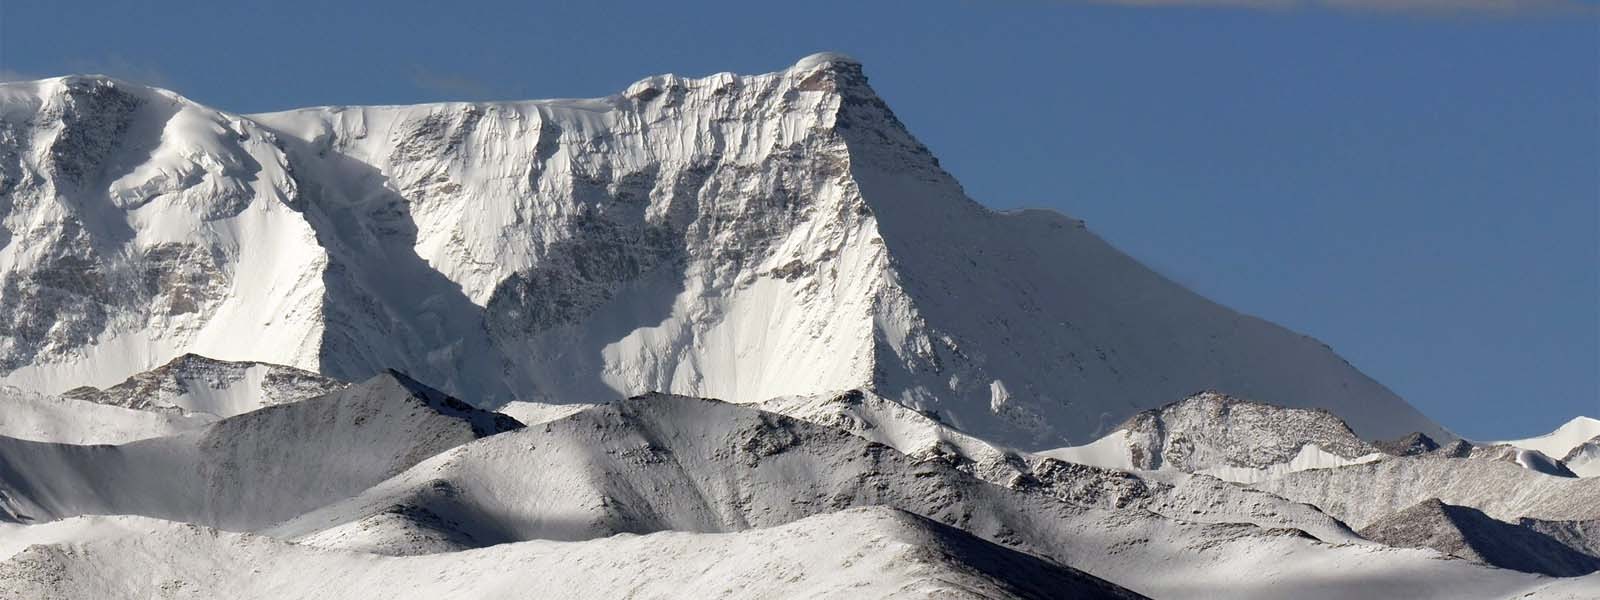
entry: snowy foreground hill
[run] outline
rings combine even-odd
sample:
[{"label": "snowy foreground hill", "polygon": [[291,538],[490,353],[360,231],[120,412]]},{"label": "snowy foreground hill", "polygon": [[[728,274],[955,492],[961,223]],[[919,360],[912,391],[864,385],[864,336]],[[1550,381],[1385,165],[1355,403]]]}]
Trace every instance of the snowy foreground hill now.
[{"label": "snowy foreground hill", "polygon": [[1041,210],[999,214],[971,201],[874,93],[856,61],[825,53],[769,75],[655,76],[603,99],[308,109],[261,115],[229,115],[161,90],[91,75],[0,85],[0,384],[0,598],[882,597],[905,598],[1600,598],[1599,422],[1583,417],[1540,439],[1475,444],[1452,435],[1314,340],[1208,302],[1121,254],[1071,219]]}]

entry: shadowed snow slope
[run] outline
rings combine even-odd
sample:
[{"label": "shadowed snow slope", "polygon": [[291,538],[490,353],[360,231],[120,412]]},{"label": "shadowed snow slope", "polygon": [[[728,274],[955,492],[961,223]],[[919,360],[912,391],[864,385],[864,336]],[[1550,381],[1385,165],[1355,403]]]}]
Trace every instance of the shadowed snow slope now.
[{"label": "shadowed snow slope", "polygon": [[1520,517],[1550,520],[1600,520],[1600,479],[1582,479],[1545,475],[1506,461],[1477,458],[1450,458],[1420,456],[1392,458],[1368,464],[1295,472],[1253,484],[1257,487],[1295,501],[1310,503],[1359,530],[1382,518],[1433,497],[1449,504],[1479,509],[1495,519],[1514,521]]},{"label": "shadowed snow slope", "polygon": [[[1420,597],[1492,597],[1529,585],[1522,576],[1456,561],[1437,561],[1434,553],[1366,545],[1326,545],[1293,530],[1266,530],[1247,525],[1201,525],[1171,520],[1138,510],[1105,510],[1072,506],[1047,494],[987,484],[939,460],[916,461],[889,448],[842,431],[738,405],[676,396],[652,395],[591,408],[567,418],[474,442],[436,456],[356,497],[321,508],[262,533],[315,545],[405,554],[478,547],[533,539],[588,540],[618,534],[666,531],[727,532],[774,526],[849,507],[881,505],[916,513],[993,541],[1063,562],[1155,597],[1347,597],[1351,594]],[[1270,556],[1275,569],[1258,568]]]},{"label": "shadowed snow slope", "polygon": [[1578,476],[1562,462],[1540,451],[1501,444],[1493,446],[1475,446],[1469,453],[1467,457],[1488,460],[1497,460],[1518,465],[1535,472],[1560,477],[1574,477]]},{"label": "shadowed snow slope", "polygon": [[89,514],[134,514],[240,530],[264,526],[354,494],[436,453],[486,435],[521,427],[509,417],[477,410],[392,372],[337,392],[299,403],[275,406],[229,418],[195,431],[115,446],[80,446],[0,438],[0,520],[35,522]]},{"label": "shadowed snow slope", "polygon": [[1429,499],[1409,508],[1383,518],[1361,530],[1361,536],[1392,546],[1432,548],[1451,555],[1504,568],[1564,577],[1586,574],[1600,570],[1600,558],[1583,554],[1542,533],[1529,528],[1496,520],[1476,509],[1445,504],[1436,499]]},{"label": "shadowed snow slope", "polygon": [[1373,440],[1419,431],[1444,439],[1447,433],[1315,340],[1213,304],[1131,260],[1069,218],[1045,211],[993,212],[972,201],[871,90],[859,64],[826,55],[765,75],[656,76],[605,99],[316,108],[247,117],[218,112],[168,92],[93,76],[0,84],[0,178],[9,197],[0,226],[0,369],[5,383],[51,394],[82,385],[104,386],[192,351],[226,360],[262,360],[356,381],[392,366],[485,407],[510,401],[599,402],[653,390],[746,401],[867,388],[999,445],[1033,450],[1086,442],[1132,414],[1198,389],[1219,389],[1267,402],[1332,410]]},{"label": "shadowed snow slope", "polygon": [[995,446],[985,441],[966,434],[915,410],[866,390],[850,390],[837,393],[775,398],[756,405],[759,409],[849,432],[870,441],[883,444],[916,458],[941,459],[991,482],[1004,484],[1018,474],[1028,472],[1030,467],[1027,457],[1017,452]]},{"label": "shadowed snow slope", "polygon": [[513,401],[500,406],[496,411],[511,417],[526,425],[533,425],[564,418],[593,406],[593,404],[553,404],[524,401]]},{"label": "shadowed snow slope", "polygon": [[119,444],[197,429],[223,418],[273,405],[291,403],[339,390],[348,385],[313,373],[279,365],[219,361],[191,354],[180,357],[157,369],[137,374],[120,384],[104,390],[82,386],[55,397],[9,388],[0,388],[0,436],[28,440],[82,445]]},{"label": "shadowed snow slope", "polygon": [[1563,459],[1563,464],[1580,477],[1592,477],[1600,475],[1600,436],[1597,436],[1571,450]]},{"label": "shadowed snow slope", "polygon": [[78,544],[34,546],[0,564],[0,597],[39,600],[168,597],[174,593],[238,599],[317,598],[385,598],[392,599],[561,597],[566,598],[905,598],[1133,599],[1138,595],[1076,570],[987,542],[948,526],[891,509],[871,508],[821,515],[777,527],[729,534],[661,533],[573,542],[532,541],[442,556],[382,557],[289,544],[265,538],[168,523],[134,523],[140,535],[111,535]]},{"label": "shadowed snow slope", "polygon": [[44,395],[12,388],[0,388],[0,437],[68,444],[120,444],[142,439],[166,436],[202,427],[217,420],[208,415],[185,415],[172,412],[153,412]]},{"label": "shadowed snow slope", "polygon": [[1205,475],[1134,473],[1070,462],[999,448],[953,429],[925,415],[867,391],[853,390],[836,394],[772,399],[758,405],[760,409],[851,432],[870,441],[883,443],[918,461],[937,460],[995,484],[1045,493],[1070,503],[1085,506],[1141,508],[1174,518],[1207,523],[1251,523],[1268,528],[1297,528],[1328,542],[1356,542],[1361,539],[1340,522],[1310,506],[1288,501],[1265,492],[1229,483]]}]

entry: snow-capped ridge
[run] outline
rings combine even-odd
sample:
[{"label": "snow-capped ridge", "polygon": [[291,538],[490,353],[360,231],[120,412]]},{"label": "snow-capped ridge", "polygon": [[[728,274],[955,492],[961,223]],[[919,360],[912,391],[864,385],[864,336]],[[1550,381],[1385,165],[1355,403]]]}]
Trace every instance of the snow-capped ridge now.
[{"label": "snow-capped ridge", "polygon": [[[799,521],[813,515],[861,505],[886,505],[957,526],[979,537],[1057,560],[1071,559],[1075,567],[1109,580],[1134,582],[1134,590],[1160,597],[1213,597],[1226,589],[1232,597],[1348,597],[1352,590],[1372,591],[1401,582],[1445,582],[1427,590],[1436,597],[1490,597],[1523,584],[1521,579],[1464,563],[1441,566],[1426,553],[1350,543],[1326,545],[1295,529],[1267,529],[1235,523],[1206,525],[1172,520],[1139,510],[1107,510],[1077,507],[1031,489],[1011,489],[978,480],[938,460],[919,460],[846,432],[734,404],[653,393],[592,408],[566,418],[475,442],[428,460],[354,498],[319,509],[263,533],[309,545],[370,549],[397,554],[439,552],[434,532],[445,526],[457,549],[501,545],[522,540],[599,540],[667,530],[729,533]],[[1337,586],[1307,583],[1331,564],[1342,565]],[[1268,574],[1255,566],[1268,555],[1279,558],[1279,568]]]},{"label": "snow-capped ridge", "polygon": [[1034,212],[999,214],[972,200],[872,89],[859,62],[825,54],[764,75],[655,76],[601,99],[305,109],[240,117],[189,103],[160,109],[110,93],[81,95],[64,110],[44,109],[35,87],[5,87],[0,144],[21,162],[0,166],[18,208],[4,235],[42,242],[0,250],[0,380],[49,394],[156,367],[184,353],[282,364],[353,382],[392,367],[473,404],[600,402],[654,390],[743,401],[863,388],[1002,446],[1033,450],[1083,442],[1103,426],[1197,388],[1217,387],[1266,401],[1335,409],[1362,436],[1387,437],[1415,430],[1444,436],[1435,424],[1312,340],[1217,306],[1138,264],[1065,216]]},{"label": "snow-capped ridge", "polygon": [[1534,472],[1559,477],[1574,477],[1578,476],[1561,461],[1538,450],[1519,447],[1507,444],[1473,446],[1468,457],[1489,460],[1497,460],[1515,464]]},{"label": "snow-capped ridge", "polygon": [[143,101],[157,100],[171,102],[198,105],[178,92],[157,86],[103,74],[88,73],[84,74],[71,74],[34,80],[0,81],[0,100],[16,102],[19,98],[10,95],[26,90],[48,100],[78,90],[95,87],[115,88],[124,93],[133,95]]},{"label": "snow-capped ridge", "polygon": [[[851,432],[861,438],[890,446],[915,461],[938,461],[989,482],[1017,490],[1046,494],[1073,505],[1106,508],[1136,508],[1187,521],[1211,523],[1253,523],[1266,528],[1299,528],[1329,543],[1347,543],[1360,539],[1343,524],[1307,505],[1298,505],[1266,493],[1222,482],[1206,474],[1192,475],[1133,473],[1118,469],[1133,469],[1123,448],[1121,462],[1091,459],[1077,462],[1003,448],[965,434],[935,419],[865,390],[848,391],[805,397],[784,397],[757,404],[760,409]],[[1119,433],[1096,443],[1119,440]],[[1288,467],[1309,468],[1294,460]]]},{"label": "snow-capped ridge", "polygon": [[413,397],[422,400],[425,405],[443,415],[463,420],[471,424],[474,434],[483,437],[523,428],[524,424],[507,415],[478,408],[450,395],[421,383],[397,369],[386,369],[385,374],[368,381],[390,381],[409,392]]},{"label": "snow-capped ridge", "polygon": [[1600,570],[1600,557],[1589,556],[1533,529],[1495,519],[1474,508],[1447,504],[1436,498],[1429,498],[1363,528],[1360,533],[1363,537],[1395,547],[1429,547],[1448,555],[1504,568],[1561,577],[1580,576]]},{"label": "snow-capped ridge", "polygon": [[[508,567],[565,575],[555,554],[627,568],[643,586],[685,578],[726,594],[725,574],[777,595],[832,591],[782,568],[743,570],[750,556],[784,555],[810,575],[840,568],[815,559],[839,548],[908,586],[907,563],[942,581],[1024,552],[1062,561],[1162,597],[1346,597],[1396,594],[1505,597],[1527,588],[1530,577],[1363,542],[1340,519],[1367,521],[1426,492],[1494,514],[1574,520],[1550,527],[1590,536],[1595,480],[1552,478],[1493,460],[1383,457],[1368,441],[1419,431],[1397,453],[1455,438],[1314,340],[1214,304],[1135,262],[1068,216],[1051,211],[994,211],[971,199],[871,87],[860,62],[824,53],[764,75],[649,76],[605,98],[306,109],[239,117],[131,84],[95,78],[0,87],[0,314],[0,382],[103,398],[85,422],[120,423],[125,405],[196,417],[204,426],[108,447],[0,438],[0,519],[77,535],[74,515],[143,514],[278,538],[123,523],[143,533],[76,553],[46,548],[0,565],[0,592],[16,581],[63,585],[29,590],[71,597],[123,589],[119,567],[149,586],[175,580],[249,586],[257,580],[227,576],[262,563],[315,585],[461,585],[522,583]],[[0,399],[0,416],[69,414],[63,406]],[[77,440],[105,435],[98,425],[42,433]],[[1008,590],[976,575],[959,582],[1001,596]],[[1091,444],[1035,454],[1029,451],[1079,443],[1123,423]],[[300,383],[266,386],[272,368]],[[536,424],[474,407],[504,406]],[[451,554],[389,559],[336,549],[399,555]],[[143,418],[144,432],[179,425]]]},{"label": "snow-capped ridge", "polygon": [[103,389],[86,386],[70,389],[60,395],[65,398],[141,410],[172,411],[187,415],[208,415],[218,418],[231,417],[268,406],[293,403],[342,389],[350,384],[293,367],[250,361],[223,361],[191,353],[184,353],[159,367],[133,375],[119,384]]},{"label": "snow-capped ridge", "polygon": [[1563,457],[1584,443],[1600,435],[1600,419],[1584,416],[1578,416],[1568,421],[1549,433],[1531,438],[1494,442],[1484,442],[1483,445],[1508,445],[1530,450],[1536,450],[1550,457]]},{"label": "snow-capped ridge", "polygon": [[1554,521],[1577,521],[1600,520],[1600,479],[1561,477],[1535,472],[1509,461],[1480,458],[1447,458],[1435,455],[1392,457],[1379,461],[1336,468],[1300,471],[1253,483],[1254,487],[1294,501],[1311,504],[1359,530],[1383,517],[1430,498],[1438,498],[1448,504],[1471,507],[1508,523],[1522,517]]},{"label": "snow-capped ridge", "polygon": [[357,493],[433,455],[480,438],[523,427],[510,417],[475,409],[395,375],[386,374],[313,399],[267,407],[172,436],[147,439],[116,446],[75,446],[0,438],[0,463],[6,476],[0,479],[0,521],[34,523],[84,515],[131,514],[241,530],[260,528]]},{"label": "snow-capped ridge", "polygon": [[824,65],[837,64],[861,67],[862,63],[849,55],[838,52],[827,51],[816,53],[803,57],[794,63],[790,69],[796,71],[807,71]]},{"label": "snow-capped ridge", "polygon": [[1415,432],[1394,440],[1374,442],[1374,446],[1388,454],[1396,456],[1410,456],[1430,453],[1438,450],[1442,447],[1429,436],[1420,432]]},{"label": "snow-capped ridge", "polygon": [[1314,408],[1288,408],[1234,397],[1214,391],[1204,391],[1158,408],[1138,413],[1092,444],[1053,450],[1041,454],[1061,459],[1114,468],[1146,470],[1174,470],[1208,474],[1232,481],[1248,482],[1304,469],[1327,468],[1376,460],[1382,455],[1378,449],[1355,435],[1346,423],[1330,411]]},{"label": "snow-capped ridge", "polygon": [[144,439],[173,435],[205,426],[217,420],[213,416],[166,411],[154,412],[61,397],[49,396],[10,387],[0,387],[0,436],[22,440],[82,445],[116,445]]},{"label": "snow-capped ridge", "polygon": [[1561,461],[1574,473],[1580,477],[1592,477],[1600,475],[1600,435],[1574,448]]}]

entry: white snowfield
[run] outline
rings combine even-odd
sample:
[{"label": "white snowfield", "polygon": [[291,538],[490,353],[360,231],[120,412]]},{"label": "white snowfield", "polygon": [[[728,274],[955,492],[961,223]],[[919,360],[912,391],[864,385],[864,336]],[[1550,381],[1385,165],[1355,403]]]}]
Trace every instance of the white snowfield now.
[{"label": "white snowfield", "polygon": [[1129,416],[1201,389],[1218,389],[1274,404],[1331,409],[1369,440],[1422,431],[1441,440],[1452,436],[1314,340],[1213,304],[1131,260],[1069,218],[1048,211],[992,212],[970,199],[868,86],[859,64],[836,55],[820,55],[765,75],[656,76],[605,99],[318,108],[245,116],[216,111],[167,91],[84,75],[0,86],[0,174],[13,201],[1,237],[0,270],[0,381],[42,393],[109,384],[191,352],[224,360],[276,362],[352,382],[393,367],[482,407],[509,401],[591,404],[656,390],[744,402],[849,389],[867,389],[1006,447],[1035,450],[1088,442]]},{"label": "white snowfield", "polygon": [[430,600],[440,598],[847,598],[1061,598],[1108,599],[1141,597],[1088,574],[984,541],[948,526],[888,508],[861,508],[816,516],[776,527],[723,534],[676,532],[616,536],[579,542],[530,541],[444,555],[385,557],[292,544],[259,536],[222,532],[189,525],[126,517],[99,518],[93,523],[68,521],[29,528],[66,530],[28,534],[72,541],[71,545],[38,545],[19,552],[0,565],[0,596],[44,600],[176,597],[251,599],[310,598],[375,598]]},{"label": "white snowfield", "polygon": [[1574,418],[1550,433],[1528,439],[1493,442],[1485,442],[1484,445],[1507,445],[1528,450],[1538,451],[1549,457],[1559,459],[1564,458],[1584,444],[1591,442],[1600,435],[1600,419],[1583,416]]},{"label": "white snowfield", "polygon": [[1307,443],[1287,462],[1277,463],[1261,468],[1222,466],[1199,470],[1198,473],[1214,476],[1223,480],[1239,483],[1253,483],[1272,479],[1289,473],[1317,469],[1323,469],[1374,462],[1384,458],[1384,454],[1376,452],[1353,458],[1349,458],[1324,451],[1314,443]]},{"label": "white snowfield", "polygon": [[0,436],[25,440],[81,445],[115,445],[199,429],[218,420],[273,405],[292,403],[344,388],[345,383],[289,367],[259,363],[224,362],[186,354],[154,370],[140,373],[117,385],[105,390],[84,386],[56,397],[12,388],[0,388]]},{"label": "white snowfield", "polygon": [[24,440],[84,445],[125,443],[142,439],[166,436],[201,427],[216,420],[207,416],[145,411],[44,395],[12,388],[0,388],[0,436]]},{"label": "white snowfield", "polygon": [[525,401],[513,401],[497,407],[496,412],[509,416],[526,425],[534,425],[560,419],[594,406],[594,404],[553,404]]}]

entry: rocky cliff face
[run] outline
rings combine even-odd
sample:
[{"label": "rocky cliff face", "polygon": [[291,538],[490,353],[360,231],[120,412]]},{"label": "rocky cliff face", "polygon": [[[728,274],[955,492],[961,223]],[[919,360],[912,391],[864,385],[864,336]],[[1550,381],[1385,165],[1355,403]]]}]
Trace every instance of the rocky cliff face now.
[{"label": "rocky cliff face", "polygon": [[292,202],[297,194],[278,140],[248,120],[202,107],[171,93],[98,77],[65,78],[0,85],[0,242],[0,322],[0,367],[9,382],[50,394],[83,385],[107,386],[190,351],[225,358],[257,358],[302,366],[314,363],[318,352],[320,287],[317,282],[327,258]]},{"label": "rocky cliff face", "polygon": [[1239,399],[1215,392],[1204,392],[1175,403],[1135,415],[1119,428],[1125,435],[1134,468],[1150,470],[1169,468],[1192,472],[1218,467],[1264,468],[1290,462],[1312,445],[1338,459],[1356,459],[1378,452],[1378,448],[1357,437],[1343,421],[1329,411],[1286,408]]},{"label": "rocky cliff face", "polygon": [[299,402],[343,389],[348,384],[300,369],[264,363],[220,361],[192,354],[185,354],[153,370],[139,373],[116,385],[104,390],[87,386],[72,389],[62,394],[62,398],[141,410],[226,418],[265,407]]},{"label": "rocky cliff face", "polygon": [[1275,404],[1331,409],[1369,439],[1417,431],[1447,440],[1447,433],[1314,340],[1213,304],[1144,268],[1068,218],[1045,211],[996,213],[972,201],[870,88],[859,64],[838,55],[816,55],[778,72],[757,76],[651,77],[609,98],[481,104],[317,108],[245,117],[218,112],[169,93],[102,78],[76,77],[0,85],[0,368],[5,383],[52,393],[87,384],[104,387],[190,351],[221,359],[281,363],[352,381],[392,368],[485,406],[512,399],[552,402],[600,401],[655,390],[744,401],[856,388],[872,390],[978,436],[1029,449],[1086,441],[1138,411],[1208,387]]}]

